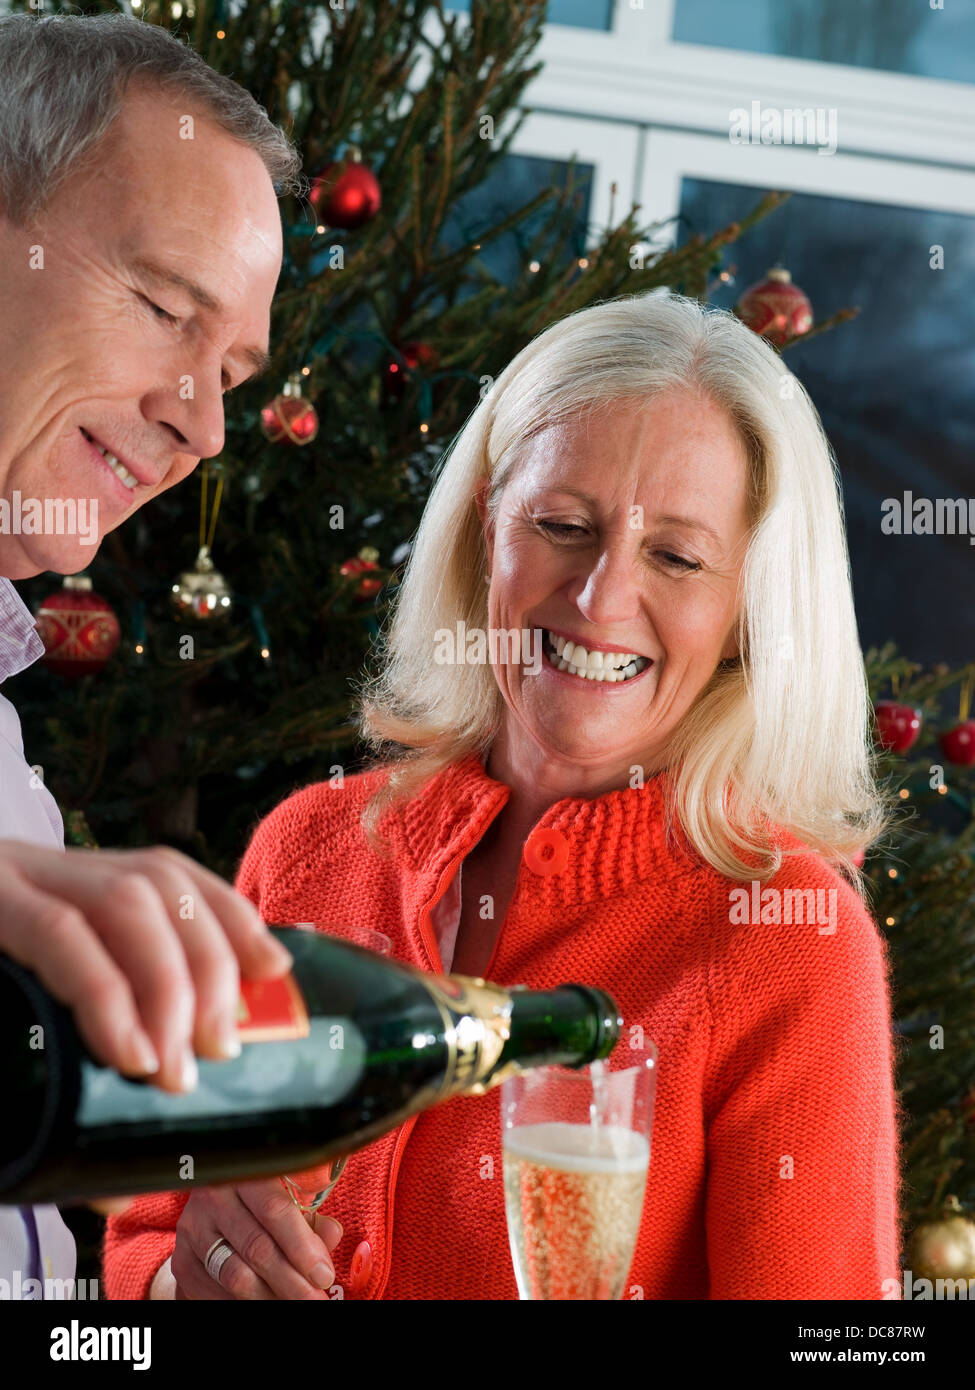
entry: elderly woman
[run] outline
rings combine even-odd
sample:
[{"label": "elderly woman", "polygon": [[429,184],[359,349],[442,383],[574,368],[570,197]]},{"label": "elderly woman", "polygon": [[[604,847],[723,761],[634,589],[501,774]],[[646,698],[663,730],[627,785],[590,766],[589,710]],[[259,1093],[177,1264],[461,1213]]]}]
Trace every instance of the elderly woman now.
[{"label": "elderly woman", "polygon": [[[639,1237],[624,1296],[660,1299],[878,1299],[898,1269],[897,1122],[885,947],[856,889],[855,851],[879,833],[889,813],[871,778],[868,706],[834,466],[814,406],[774,351],[731,316],[682,298],[647,294],[589,307],[548,328],[509,365],[451,447],[419,528],[375,676],[362,692],[362,728],[379,753],[370,771],[298,791],[259,824],[237,880],[267,921],[365,925],[391,937],[394,957],[431,972],[451,971],[544,989],[574,979],[603,986],[660,1052],[653,1148]],[[428,1111],[353,1157],[325,1208],[343,1229],[325,1222],[318,1250],[278,1180],[146,1197],[108,1224],[105,1267],[109,1297],[325,1298],[516,1299],[506,1230],[498,1091]],[[483,636],[454,660],[444,661],[445,633]],[[205,1255],[222,1236],[234,1252],[212,1279]],[[568,854],[547,865],[541,844],[561,834]],[[539,644],[483,642],[484,634],[524,632]],[[608,1065],[631,1061],[621,1042]]]}]

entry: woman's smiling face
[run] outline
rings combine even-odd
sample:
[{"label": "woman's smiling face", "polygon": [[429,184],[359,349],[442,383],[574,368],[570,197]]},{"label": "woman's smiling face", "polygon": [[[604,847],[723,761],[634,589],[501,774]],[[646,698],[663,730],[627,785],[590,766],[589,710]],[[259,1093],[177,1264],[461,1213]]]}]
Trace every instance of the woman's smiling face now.
[{"label": "woman's smiling face", "polygon": [[[728,414],[709,398],[682,388],[639,402],[626,400],[546,429],[533,438],[502,495],[494,525],[480,502],[490,567],[489,626],[496,629],[543,629],[544,656],[537,671],[510,661],[493,669],[506,704],[507,734],[517,742],[527,733],[536,746],[531,752],[625,778],[632,763],[644,764],[649,772],[663,766],[672,735],[722,658],[735,656],[738,589],[748,530],[748,461],[744,443]],[[629,672],[626,679],[603,680],[560,669],[568,640],[570,660],[578,669],[582,648],[617,654],[602,664]],[[646,660],[623,666],[627,653]]]}]

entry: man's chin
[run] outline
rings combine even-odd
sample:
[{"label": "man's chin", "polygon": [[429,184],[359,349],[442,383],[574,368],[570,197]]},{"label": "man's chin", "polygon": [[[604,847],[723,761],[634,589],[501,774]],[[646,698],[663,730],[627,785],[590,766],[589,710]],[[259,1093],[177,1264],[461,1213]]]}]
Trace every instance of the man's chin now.
[{"label": "man's chin", "polygon": [[84,570],[92,563],[101,543],[101,536],[95,537],[90,544],[75,535],[21,536],[0,534],[0,577],[18,580],[30,578],[46,571],[64,575],[74,575]]}]

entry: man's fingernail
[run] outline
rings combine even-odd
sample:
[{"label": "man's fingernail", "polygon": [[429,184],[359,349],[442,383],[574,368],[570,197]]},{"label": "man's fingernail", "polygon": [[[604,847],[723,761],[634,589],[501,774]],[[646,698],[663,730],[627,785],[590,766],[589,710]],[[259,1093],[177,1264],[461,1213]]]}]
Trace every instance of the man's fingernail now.
[{"label": "man's fingernail", "polygon": [[278,961],[290,965],[293,963],[293,957],[290,951],[279,941],[273,937],[268,937],[269,948]]},{"label": "man's fingernail", "polygon": [[198,1066],[193,1051],[187,1050],[183,1058],[180,1075],[181,1090],[190,1091],[196,1087],[198,1080]]},{"label": "man's fingernail", "polygon": [[152,1075],[160,1069],[160,1063],[156,1052],[148,1036],[140,1029],[136,1029],[131,1036],[129,1043],[129,1052],[135,1066],[140,1074]]},{"label": "man's fingernail", "polygon": [[231,1024],[219,1030],[217,1041],[218,1049],[223,1057],[229,1060],[241,1056],[241,1045],[237,1029]]},{"label": "man's fingernail", "polygon": [[324,1261],[320,1261],[311,1271],[309,1277],[311,1283],[323,1290],[328,1290],[334,1282],[335,1277],[333,1268]]}]

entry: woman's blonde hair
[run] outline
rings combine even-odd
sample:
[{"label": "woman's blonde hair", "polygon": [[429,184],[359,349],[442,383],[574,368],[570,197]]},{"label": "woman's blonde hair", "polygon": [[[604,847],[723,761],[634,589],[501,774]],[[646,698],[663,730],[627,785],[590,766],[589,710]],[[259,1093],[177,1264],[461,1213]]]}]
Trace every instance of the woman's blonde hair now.
[{"label": "woman's blonde hair", "polygon": [[487,555],[474,492],[486,480],[488,508],[493,517],[528,441],[540,431],[581,412],[681,388],[703,394],[723,406],[739,429],[749,457],[752,523],[743,569],[738,623],[739,661],[721,664],[682,721],[669,750],[670,813],[703,858],[722,874],[738,879],[767,878],[779,868],[783,851],[768,833],[779,826],[859,879],[850,856],[878,836],[890,817],[874,778],[868,691],[855,618],[836,464],[814,405],[774,349],[731,314],[678,295],[649,292],[583,308],[547,328],[511,361],[456,437],[443,458],[376,654],[376,672],[359,691],[359,726],[378,763],[391,764],[390,776],[369,801],[362,822],[378,849],[378,820],[391,804],[414,794],[444,766],[474,752],[485,757],[500,723],[504,703],[489,663],[444,665],[433,660],[437,630],[488,629]]}]

